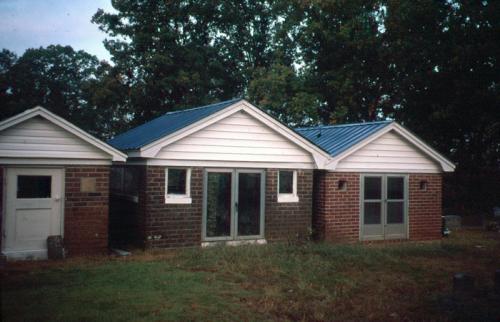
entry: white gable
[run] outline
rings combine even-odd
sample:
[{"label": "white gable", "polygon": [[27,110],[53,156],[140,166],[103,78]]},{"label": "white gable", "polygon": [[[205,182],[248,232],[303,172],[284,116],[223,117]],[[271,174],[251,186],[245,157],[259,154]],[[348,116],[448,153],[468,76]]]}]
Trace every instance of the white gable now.
[{"label": "white gable", "polygon": [[202,161],[207,165],[206,161],[212,162],[213,166],[235,166],[233,165],[252,167],[267,167],[314,168],[315,162],[311,153],[305,150],[288,138],[284,137],[275,130],[244,111],[241,110],[218,121],[164,147],[156,154],[155,159],[169,160],[170,163],[179,165]]},{"label": "white gable", "polygon": [[0,157],[25,158],[57,158],[100,159],[110,159],[110,155],[101,150],[60,127],[39,116],[36,116],[6,129],[0,132]]},{"label": "white gable", "polygon": [[109,164],[113,161],[126,161],[126,155],[94,137],[65,120],[38,106],[0,122],[0,163],[7,164],[45,164],[49,165],[58,164]]},{"label": "white gable", "polygon": [[393,130],[391,130],[351,154],[340,160],[335,171],[342,171],[346,172],[350,171],[361,172],[406,172],[433,173],[442,172],[441,165]]}]

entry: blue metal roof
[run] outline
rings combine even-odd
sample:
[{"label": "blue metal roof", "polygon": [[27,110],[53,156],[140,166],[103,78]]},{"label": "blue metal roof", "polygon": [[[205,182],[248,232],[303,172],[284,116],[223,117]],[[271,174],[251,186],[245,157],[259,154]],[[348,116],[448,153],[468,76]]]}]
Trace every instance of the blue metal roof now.
[{"label": "blue metal roof", "polygon": [[178,111],[170,112],[121,134],[108,141],[109,144],[118,149],[123,150],[131,150],[138,149],[163,137],[173,133],[202,119],[227,107],[241,100],[240,98],[230,100],[204,106]]},{"label": "blue metal roof", "polygon": [[327,152],[332,156],[336,156],[370,136],[393,122],[391,121],[381,121],[377,122],[371,122],[348,124],[324,126],[300,128],[294,130]]}]

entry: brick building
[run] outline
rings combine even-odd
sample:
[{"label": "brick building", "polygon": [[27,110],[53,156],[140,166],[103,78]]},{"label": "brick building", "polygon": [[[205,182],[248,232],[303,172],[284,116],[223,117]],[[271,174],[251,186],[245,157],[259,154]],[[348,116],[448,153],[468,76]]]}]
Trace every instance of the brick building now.
[{"label": "brick building", "polygon": [[218,243],[236,244],[246,242],[262,243],[269,241],[306,238],[312,233],[316,238],[332,241],[353,241],[395,239],[435,239],[440,237],[441,207],[441,173],[454,170],[453,164],[395,122],[376,122],[345,125],[304,128],[292,130],[244,100],[237,99],[192,109],[169,113],[113,138],[109,143],[128,155],[127,164],[113,167],[111,177],[111,238],[114,243],[126,243],[132,240],[146,247],[178,247],[208,245]]},{"label": "brick building", "polygon": [[86,133],[72,124],[40,107],[35,107],[0,123],[0,219],[2,234],[1,245],[2,255],[12,259],[47,258],[47,236],[62,235],[68,255],[107,252],[108,243],[109,177],[112,162],[124,162],[127,156]]},{"label": "brick building", "polygon": [[111,189],[112,196],[111,239],[116,244],[133,240],[146,247],[178,247],[208,245],[220,242],[234,244],[247,242],[260,243],[269,241],[305,238],[311,233],[313,170],[324,166],[329,157],[327,153],[303,137],[244,100],[233,100],[198,108],[170,113],[120,135],[108,142],[112,145],[128,154],[128,160],[125,165],[113,167]]}]

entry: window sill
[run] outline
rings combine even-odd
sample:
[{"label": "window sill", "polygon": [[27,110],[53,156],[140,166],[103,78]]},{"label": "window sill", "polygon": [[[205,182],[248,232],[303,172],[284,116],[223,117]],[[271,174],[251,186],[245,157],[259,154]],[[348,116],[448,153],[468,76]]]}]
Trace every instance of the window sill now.
[{"label": "window sill", "polygon": [[174,198],[170,197],[166,197],[165,199],[165,203],[168,204],[191,204],[192,202],[192,198],[188,197],[176,197]]},{"label": "window sill", "polygon": [[295,195],[278,195],[277,202],[280,203],[294,203],[299,202],[299,197]]}]

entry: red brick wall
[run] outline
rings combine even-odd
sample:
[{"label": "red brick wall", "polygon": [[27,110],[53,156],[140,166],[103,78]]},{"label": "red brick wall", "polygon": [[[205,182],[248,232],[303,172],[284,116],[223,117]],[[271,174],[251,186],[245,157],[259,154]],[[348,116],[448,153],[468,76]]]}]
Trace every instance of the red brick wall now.
[{"label": "red brick wall", "polygon": [[[108,243],[108,214],[109,192],[109,166],[68,166],[65,170],[65,201],[64,224],[64,236],[65,246],[69,255],[96,253],[107,251]],[[96,192],[81,192],[81,188],[80,184],[83,177],[96,178]]]},{"label": "red brick wall", "polygon": [[144,194],[140,195],[144,203],[144,229],[145,245],[147,248],[156,247],[176,247],[199,246],[201,242],[202,212],[202,200],[203,170],[200,168],[191,168],[191,192],[192,204],[165,204],[165,167],[161,166],[148,166],[144,168],[146,172]]},{"label": "red brick wall", "polygon": [[[360,173],[349,173],[316,171],[314,181],[314,208],[313,225],[316,238],[321,240],[354,242],[359,240],[359,219]],[[441,174],[409,174],[409,239],[414,240],[426,240],[439,239],[441,235],[441,201],[442,179]],[[339,180],[347,180],[347,191],[342,191],[337,188]],[[427,191],[420,190],[420,184],[422,180],[428,181]]]},{"label": "red brick wall", "polygon": [[[441,234],[442,199],[442,174],[410,174],[409,179],[409,236],[411,240],[426,240],[441,239]],[[420,190],[420,181],[427,181],[427,191]]]},{"label": "red brick wall", "polygon": [[265,236],[268,241],[281,240],[289,240],[304,239],[309,237],[311,229],[312,217],[312,206],[313,170],[297,170],[297,193],[299,198],[299,202],[285,203],[277,203],[277,184],[278,169],[267,169],[266,174],[266,188],[265,219]]},{"label": "red brick wall", "polygon": [[[191,204],[165,204],[164,200],[165,186],[165,166],[143,166],[144,180],[140,188],[138,209],[139,216],[143,218],[140,228],[144,241],[143,245],[147,248],[160,248],[198,246],[201,244],[203,183],[203,168],[191,168]],[[298,189],[299,203],[277,203],[277,169],[267,169],[266,174],[265,236],[269,241],[302,238],[306,238],[309,234],[311,228],[312,210],[312,186],[313,170],[298,170]]]},{"label": "red brick wall", "polygon": [[[318,239],[332,241],[344,241],[351,242],[359,240],[359,173],[347,173],[320,171],[315,171],[314,182],[314,209],[313,224],[315,232],[315,237]],[[339,180],[343,180],[347,182],[347,189],[344,191],[338,190],[338,184]]]}]

